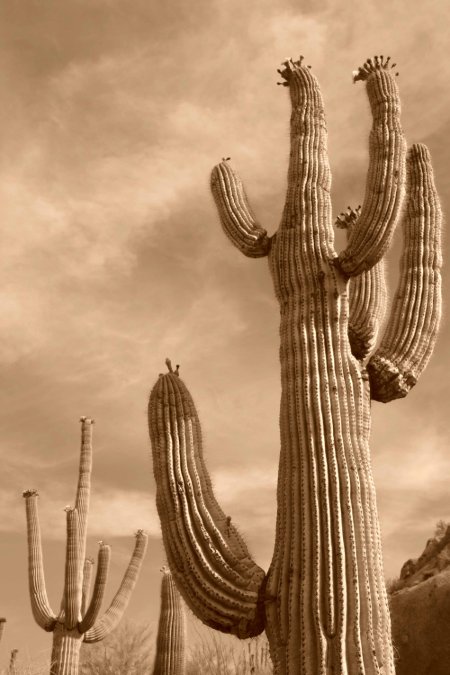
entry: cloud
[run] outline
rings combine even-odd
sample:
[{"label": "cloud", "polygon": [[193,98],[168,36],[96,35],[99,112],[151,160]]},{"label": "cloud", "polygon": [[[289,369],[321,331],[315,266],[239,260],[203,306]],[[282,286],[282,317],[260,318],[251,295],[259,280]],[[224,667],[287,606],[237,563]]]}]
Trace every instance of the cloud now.
[{"label": "cloud", "polygon": [[[160,528],[154,500],[150,494],[131,490],[122,491],[116,490],[103,493],[97,490],[91,497],[88,530],[89,537],[100,537],[105,539],[115,537],[129,537],[138,529],[145,529],[150,536],[160,536]],[[55,489],[52,496],[46,494],[42,489],[39,500],[39,517],[43,539],[65,540],[66,532],[64,507],[74,505],[64,500],[63,495],[59,495],[59,499],[55,497]],[[15,493],[4,490],[0,494],[0,507],[5,515],[2,519],[1,528],[4,533],[21,531],[25,534],[25,509],[24,500]]]}]

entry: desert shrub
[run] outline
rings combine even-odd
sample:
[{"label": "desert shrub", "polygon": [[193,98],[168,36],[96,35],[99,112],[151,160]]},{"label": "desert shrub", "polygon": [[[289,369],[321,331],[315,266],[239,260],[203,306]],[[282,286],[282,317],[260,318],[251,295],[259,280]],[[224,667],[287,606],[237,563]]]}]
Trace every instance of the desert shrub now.
[{"label": "desert shrub", "polygon": [[80,675],[147,675],[152,672],[154,653],[154,637],[151,631],[147,626],[134,624],[130,622],[124,622],[102,642],[82,645],[80,659]]}]

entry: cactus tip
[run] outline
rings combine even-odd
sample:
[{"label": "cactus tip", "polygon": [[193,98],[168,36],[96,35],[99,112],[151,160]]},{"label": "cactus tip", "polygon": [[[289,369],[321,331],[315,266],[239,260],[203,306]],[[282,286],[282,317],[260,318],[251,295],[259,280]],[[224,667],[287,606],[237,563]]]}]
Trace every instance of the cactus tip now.
[{"label": "cactus tip", "polygon": [[22,492],[22,496],[25,498],[33,496],[39,496],[39,494],[37,490],[35,489],[27,489]]},{"label": "cactus tip", "polygon": [[139,529],[135,532],[134,536],[137,538],[143,537],[147,537],[147,534],[144,529]]},{"label": "cactus tip", "polygon": [[[396,64],[395,63],[389,66],[390,56],[388,56],[385,60],[383,55],[377,56],[374,57],[374,59],[368,58],[364,64],[352,73],[353,77],[353,82],[360,80],[367,80],[369,76],[373,73],[378,72],[382,70],[388,70],[389,67],[394,68]],[[395,75],[399,75],[396,72]]]}]

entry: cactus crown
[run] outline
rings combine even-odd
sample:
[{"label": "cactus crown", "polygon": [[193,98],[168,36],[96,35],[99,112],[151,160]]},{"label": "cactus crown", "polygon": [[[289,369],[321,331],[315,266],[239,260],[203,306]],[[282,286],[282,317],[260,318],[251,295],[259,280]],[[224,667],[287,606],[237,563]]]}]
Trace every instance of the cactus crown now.
[{"label": "cactus crown", "polygon": [[[367,80],[370,75],[375,72],[382,70],[387,70],[395,68],[397,64],[395,63],[390,64],[391,57],[389,56],[385,59],[383,55],[379,56],[375,56],[374,59],[368,58],[364,64],[352,73],[353,77],[353,83],[359,80],[363,81]],[[398,71],[394,74],[398,77]]]}]

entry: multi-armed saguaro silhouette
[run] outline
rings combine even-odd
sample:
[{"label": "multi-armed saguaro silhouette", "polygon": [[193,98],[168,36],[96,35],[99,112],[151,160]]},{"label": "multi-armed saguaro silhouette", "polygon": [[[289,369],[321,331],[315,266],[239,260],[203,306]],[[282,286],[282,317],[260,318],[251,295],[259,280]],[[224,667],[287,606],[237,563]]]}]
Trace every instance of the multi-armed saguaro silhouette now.
[{"label": "multi-armed saguaro silhouette", "polygon": [[93,560],[86,557],[87,524],[91,485],[92,459],[92,432],[93,420],[81,417],[81,450],[78,482],[74,507],[66,507],[67,538],[64,591],[59,614],[55,614],[49,604],[45,583],[41,539],[37,505],[38,494],[36,490],[25,490],[28,539],[28,555],[29,585],[33,615],[38,625],[48,632],[53,632],[51,675],[74,675],[78,673],[81,642],[92,643],[102,640],[117,626],[123,615],[138,577],[142,561],[145,555],[148,536],[142,529],[136,532],[136,543],[131,559],[120,586],[107,611],[98,620],[107,580],[111,550],[109,545],[99,542],[98,563],[92,596],[89,600]]},{"label": "multi-armed saguaro silhouette", "polygon": [[158,629],[155,661],[153,675],[184,675],[186,671],[186,656],[185,643],[186,639],[185,610],[179,592],[176,587],[170,570],[166,567],[162,569],[163,575],[161,585],[161,605]]},{"label": "multi-armed saguaro silhouette", "polygon": [[[159,378],[150,396],[149,417],[157,490],[157,501],[168,560],[177,584],[189,606],[207,625],[245,638],[266,630],[276,673],[294,675],[393,675],[394,666],[378,519],[368,443],[371,399],[386,402],[406,395],[426,366],[434,345],[440,318],[441,214],[428,151],[424,145],[414,145],[407,151],[400,123],[400,100],[389,58],[375,57],[354,73],[354,79],[365,81],[373,118],[367,186],[362,208],[342,215],[337,223],[348,227],[348,246],[339,256],[334,249],[324,110],[318,82],[302,60],[285,62],[281,75],[292,99],[291,144],[286,203],[279,228],[271,238],[253,217],[241,181],[226,160],[212,171],[212,190],[225,232],[238,249],[250,257],[267,256],[281,313],[280,352],[282,389],[280,415],[281,447],[278,484],[276,538],[272,563],[267,574],[255,564],[239,534],[217,504],[203,461],[200,426],[190,393],[169,363],[169,372]],[[404,245],[399,286],[387,325],[377,347],[375,341],[384,310],[382,263],[400,213],[406,183],[406,203],[403,215]]]}]

